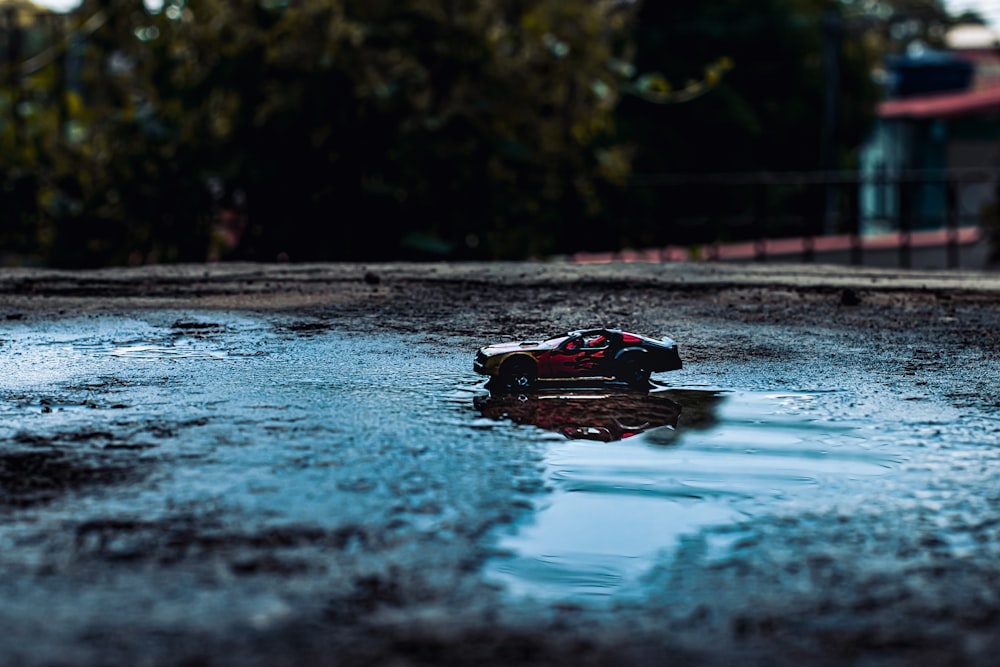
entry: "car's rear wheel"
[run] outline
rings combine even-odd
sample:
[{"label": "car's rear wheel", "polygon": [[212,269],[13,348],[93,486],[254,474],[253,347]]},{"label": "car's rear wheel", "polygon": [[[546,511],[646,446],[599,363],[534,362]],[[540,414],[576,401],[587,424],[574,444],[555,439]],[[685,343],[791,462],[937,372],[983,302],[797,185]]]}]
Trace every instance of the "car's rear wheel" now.
[{"label": "car's rear wheel", "polygon": [[644,368],[643,360],[643,355],[637,352],[625,354],[617,360],[615,375],[616,379],[627,383],[632,386],[638,387],[648,386],[651,372]]},{"label": "car's rear wheel", "polygon": [[527,390],[534,384],[537,378],[537,367],[533,361],[522,356],[517,356],[509,359],[504,362],[501,367],[499,376],[503,384],[515,390]]}]

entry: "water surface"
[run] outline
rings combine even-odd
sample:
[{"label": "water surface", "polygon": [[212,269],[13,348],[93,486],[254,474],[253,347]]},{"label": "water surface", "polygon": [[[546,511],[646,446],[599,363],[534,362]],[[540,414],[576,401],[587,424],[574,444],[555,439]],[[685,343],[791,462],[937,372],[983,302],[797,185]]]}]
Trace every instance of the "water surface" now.
[{"label": "water surface", "polygon": [[299,613],[342,614],[434,598],[483,599],[479,584],[501,584],[512,596],[603,600],[642,595],[643,574],[671,556],[684,535],[774,512],[802,512],[853,497],[872,480],[892,477],[909,457],[909,427],[851,413],[851,388],[761,391],[697,385],[695,371],[662,375],[663,384],[643,393],[602,386],[521,397],[492,397],[471,368],[473,350],[461,338],[338,331],[319,319],[210,313],[159,312],[136,316],[79,317],[43,323],[11,322],[0,335],[0,443],[0,568],[15,575],[0,583],[0,614],[13,637],[31,637],[42,626],[52,646],[75,642],[85,627],[166,628],[267,627]]},{"label": "water surface", "polygon": [[[535,416],[537,426],[574,438],[609,440],[605,426],[587,429],[588,414],[575,406],[593,404],[589,422],[608,424],[607,403],[634,425],[617,438],[604,443],[577,439],[551,443],[546,456],[546,475],[553,492],[538,504],[536,517],[501,539],[504,554],[490,563],[489,574],[516,594],[535,597],[580,599],[642,594],[640,576],[677,546],[679,538],[704,527],[741,521],[793,501],[818,505],[851,491],[852,486],[872,477],[890,474],[903,459],[899,449],[885,443],[884,431],[875,439],[875,427],[825,416],[825,392],[757,392],[655,387],[651,392],[614,392],[602,402],[600,392],[548,392],[514,399],[513,406],[545,405],[545,410],[522,407],[496,415],[493,403],[510,403],[508,396],[479,401],[484,412],[523,423]],[[646,429],[636,425],[655,403],[678,406],[671,419],[646,420]],[[550,417],[551,413],[570,414],[580,425],[572,429]]]}]

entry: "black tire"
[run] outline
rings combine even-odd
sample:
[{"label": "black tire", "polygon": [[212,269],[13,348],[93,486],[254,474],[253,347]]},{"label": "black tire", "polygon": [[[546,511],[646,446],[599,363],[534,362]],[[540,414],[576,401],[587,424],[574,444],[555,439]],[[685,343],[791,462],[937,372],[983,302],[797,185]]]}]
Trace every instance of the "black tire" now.
[{"label": "black tire", "polygon": [[537,367],[533,361],[522,356],[517,356],[504,361],[501,367],[499,376],[502,383],[513,390],[522,391],[530,389],[534,384],[537,377]]},{"label": "black tire", "polygon": [[619,358],[616,362],[615,378],[634,387],[641,387],[648,386],[651,372],[644,367],[642,354],[636,352],[626,354]]}]

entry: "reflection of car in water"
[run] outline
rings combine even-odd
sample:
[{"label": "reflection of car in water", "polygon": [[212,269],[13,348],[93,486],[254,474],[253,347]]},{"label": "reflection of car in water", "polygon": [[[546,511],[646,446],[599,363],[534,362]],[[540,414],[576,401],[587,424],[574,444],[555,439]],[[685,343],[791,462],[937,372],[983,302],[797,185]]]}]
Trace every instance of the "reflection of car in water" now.
[{"label": "reflection of car in water", "polygon": [[517,395],[499,393],[475,398],[475,407],[486,417],[492,419],[508,419],[519,424],[529,424],[562,434],[571,439],[583,439],[609,442],[623,439],[651,429],[663,426],[676,427],[682,406],[663,392],[648,392],[606,389],[590,391],[546,391]]},{"label": "reflection of car in water", "polygon": [[490,376],[506,386],[522,390],[532,387],[538,379],[614,379],[635,386],[648,386],[650,373],[680,369],[681,363],[676,343],[668,338],[660,340],[612,329],[593,329],[576,331],[541,342],[517,342],[492,345],[481,348],[476,355],[474,366],[476,372]]}]

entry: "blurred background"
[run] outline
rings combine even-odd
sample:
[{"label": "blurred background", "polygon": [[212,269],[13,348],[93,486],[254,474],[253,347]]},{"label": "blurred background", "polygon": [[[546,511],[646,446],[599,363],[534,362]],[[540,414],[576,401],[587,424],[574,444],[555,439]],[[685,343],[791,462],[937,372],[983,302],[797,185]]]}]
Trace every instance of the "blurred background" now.
[{"label": "blurred background", "polygon": [[942,263],[959,266],[959,243],[987,243],[996,223],[1000,164],[1000,56],[991,21],[1000,11],[1000,0],[776,0],[675,3],[634,0],[82,0],[0,0],[0,264],[76,267],[238,260],[272,261],[575,258],[640,250],[661,259],[698,259],[749,242],[753,257],[775,256],[783,238],[792,256],[810,259],[844,239],[845,261],[859,262],[864,238],[890,234],[906,246],[925,231],[947,248]]}]

